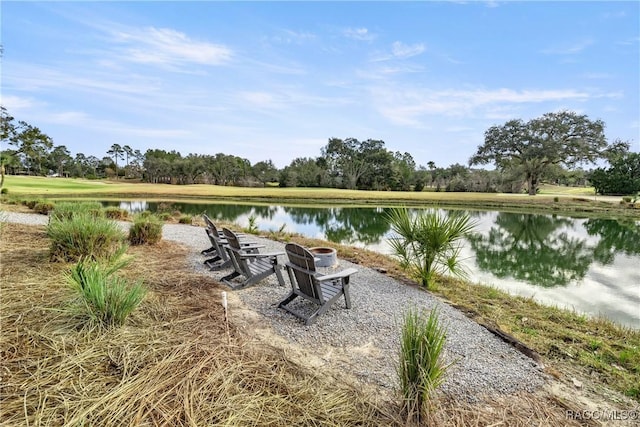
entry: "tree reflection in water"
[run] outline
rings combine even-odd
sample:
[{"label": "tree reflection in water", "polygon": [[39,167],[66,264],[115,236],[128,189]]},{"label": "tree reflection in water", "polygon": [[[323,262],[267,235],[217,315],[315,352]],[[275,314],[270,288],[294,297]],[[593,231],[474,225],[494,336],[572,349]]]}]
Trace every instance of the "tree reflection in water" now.
[{"label": "tree reflection in water", "polygon": [[495,224],[486,236],[476,233],[469,237],[470,244],[476,255],[476,261],[479,268],[490,272],[500,278],[510,277],[543,287],[565,286],[572,281],[583,279],[592,261],[592,252],[586,243],[586,239],[570,236],[568,231],[573,222],[571,219],[561,218],[545,215],[518,214],[500,212],[497,216]]},{"label": "tree reflection in water", "polygon": [[584,227],[590,236],[599,236],[599,240],[593,249],[593,256],[595,260],[605,265],[613,262],[616,254],[623,253],[630,256],[640,254],[640,224],[630,220],[626,221],[620,221],[604,219],[590,219],[585,222]]}]

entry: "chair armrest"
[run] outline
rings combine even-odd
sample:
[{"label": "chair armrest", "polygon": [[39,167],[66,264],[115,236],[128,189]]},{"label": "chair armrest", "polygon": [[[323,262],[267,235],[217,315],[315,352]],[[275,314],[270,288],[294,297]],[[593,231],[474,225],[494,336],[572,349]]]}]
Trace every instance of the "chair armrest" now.
[{"label": "chair armrest", "polygon": [[285,253],[283,252],[275,252],[273,253],[242,253],[241,256],[243,258],[257,258],[272,257],[276,257],[280,255],[285,255]]},{"label": "chair armrest", "polygon": [[264,248],[265,246],[266,245],[252,244],[248,244],[246,245],[241,245],[240,251],[244,251],[250,249],[248,250],[255,249]]},{"label": "chair armrest", "polygon": [[358,270],[354,268],[347,268],[347,269],[340,271],[340,272],[324,276],[318,276],[317,275],[316,280],[320,282],[328,281],[342,278],[347,277],[357,272]]}]

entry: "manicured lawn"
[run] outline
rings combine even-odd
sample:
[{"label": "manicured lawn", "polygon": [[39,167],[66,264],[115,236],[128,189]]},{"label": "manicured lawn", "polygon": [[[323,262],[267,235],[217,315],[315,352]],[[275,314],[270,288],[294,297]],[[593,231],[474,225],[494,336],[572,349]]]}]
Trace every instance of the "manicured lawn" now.
[{"label": "manicured lawn", "polygon": [[544,186],[538,195],[491,193],[457,193],[426,191],[420,192],[370,191],[321,188],[282,188],[271,186],[256,188],[207,185],[179,185],[136,183],[124,181],[91,180],[18,176],[7,176],[5,182],[10,197],[113,199],[142,198],[149,200],[162,200],[199,202],[228,201],[254,203],[290,204],[298,203],[361,206],[374,204],[380,206],[402,205],[413,206],[428,204],[446,207],[457,207],[481,209],[516,210],[532,212],[553,211],[572,212],[584,215],[603,215],[640,217],[640,209],[626,209],[619,205],[621,197],[594,197],[592,188],[575,188]]}]

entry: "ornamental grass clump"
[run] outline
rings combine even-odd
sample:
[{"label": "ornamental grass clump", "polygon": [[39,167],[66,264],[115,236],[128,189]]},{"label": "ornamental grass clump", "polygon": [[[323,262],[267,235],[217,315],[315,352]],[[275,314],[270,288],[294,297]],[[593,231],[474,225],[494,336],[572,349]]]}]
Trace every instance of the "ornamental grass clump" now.
[{"label": "ornamental grass clump", "polygon": [[150,214],[139,214],[134,219],[134,221],[129,230],[129,241],[131,245],[144,245],[142,244],[152,245],[157,243],[161,240],[163,223],[157,216]]},{"label": "ornamental grass clump", "polygon": [[183,224],[193,225],[193,215],[183,214],[178,218],[178,223]]},{"label": "ornamental grass clump", "polygon": [[72,269],[67,281],[79,296],[78,303],[75,307],[79,314],[87,317],[90,326],[116,327],[123,325],[126,319],[142,301],[147,291],[140,280],[132,283],[114,274],[129,263],[125,261],[114,261],[110,263],[101,263],[85,259],[77,263]]},{"label": "ornamental grass clump", "polygon": [[446,339],[445,329],[440,324],[437,309],[432,309],[428,316],[416,309],[410,309],[405,313],[402,327],[399,357],[398,373],[404,408],[411,417],[416,416],[421,420],[426,420],[432,405],[432,397],[435,390],[444,380],[444,375],[449,365],[445,365],[442,360],[441,355]]},{"label": "ornamental grass clump", "polygon": [[105,217],[110,219],[117,220],[124,220],[128,218],[129,214],[129,212],[125,209],[113,206],[111,206],[103,209],[103,210]]},{"label": "ornamental grass clump", "polygon": [[394,208],[388,213],[387,218],[395,235],[389,241],[393,253],[399,260],[402,268],[406,270],[424,286],[428,289],[434,289],[436,275],[447,273],[459,276],[465,276],[465,270],[460,261],[460,252],[463,238],[473,230],[475,224],[471,222],[469,215],[462,213],[447,215],[434,211],[430,212],[426,211],[413,215],[405,208]]},{"label": "ornamental grass clump", "polygon": [[51,220],[66,220],[78,215],[87,214],[96,217],[100,217],[104,216],[102,205],[98,202],[57,202],[53,210],[51,211],[50,216]]},{"label": "ornamental grass clump", "polygon": [[69,219],[60,219],[56,216],[51,217],[46,229],[47,235],[51,240],[50,247],[50,257],[51,261],[74,262],[84,259],[97,260],[107,260],[116,258],[123,253],[127,247],[125,234],[115,222],[102,217],[95,217],[92,212],[73,213]]},{"label": "ornamental grass clump", "polygon": [[35,212],[43,215],[47,215],[52,211],[54,210],[55,206],[55,204],[51,202],[41,201],[34,205],[33,210]]}]

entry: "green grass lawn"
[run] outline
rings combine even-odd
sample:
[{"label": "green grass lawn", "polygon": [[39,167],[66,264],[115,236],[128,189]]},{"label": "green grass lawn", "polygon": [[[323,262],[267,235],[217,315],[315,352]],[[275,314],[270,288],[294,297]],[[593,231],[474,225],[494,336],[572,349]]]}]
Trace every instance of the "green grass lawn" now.
[{"label": "green grass lawn", "polygon": [[198,201],[206,202],[225,201],[260,203],[290,204],[294,203],[343,205],[397,205],[418,206],[426,204],[447,207],[472,207],[478,209],[525,210],[530,212],[549,211],[579,212],[583,215],[592,215],[640,216],[640,209],[625,209],[619,205],[620,197],[595,197],[592,188],[572,188],[544,185],[537,197],[524,194],[485,193],[460,193],[425,191],[419,192],[371,191],[322,188],[282,188],[270,186],[257,188],[205,185],[174,185],[141,183],[125,181],[92,180],[19,176],[6,176],[5,185],[11,197],[52,198],[124,199],[129,198],[143,198],[147,200]]}]

